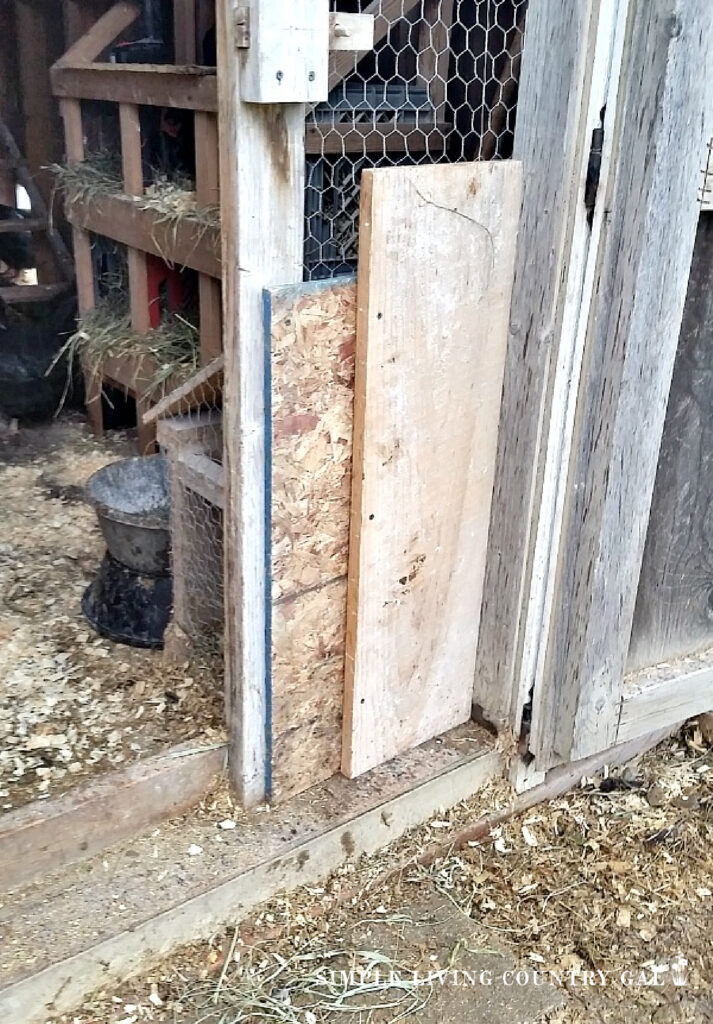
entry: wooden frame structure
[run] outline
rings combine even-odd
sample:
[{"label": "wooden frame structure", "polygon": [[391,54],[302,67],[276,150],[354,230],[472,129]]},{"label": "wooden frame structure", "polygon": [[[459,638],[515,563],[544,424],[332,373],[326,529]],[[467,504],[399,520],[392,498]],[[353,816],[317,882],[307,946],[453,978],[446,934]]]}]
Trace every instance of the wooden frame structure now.
[{"label": "wooden frame structure", "polygon": [[[562,792],[584,775],[635,755],[713,704],[713,657],[706,650],[627,670],[637,597],[649,578],[641,571],[656,498],[657,471],[699,217],[710,216],[710,148],[713,131],[713,65],[707,0],[581,0],[539,0],[530,7],[522,64],[515,155],[523,164],[524,188],[473,699],[483,716],[521,741],[511,776],[524,793],[502,815]],[[120,2],[52,69],[65,120],[70,160],[84,158],[81,99],[109,98],[120,104],[125,196],[71,209],[81,310],[94,304],[89,232],[105,233],[130,247],[134,328],[146,330],[145,258],[165,251],[159,227],[130,200],[142,190],[137,106],[151,103],[192,109],[203,152],[219,152],[219,167],[209,159],[197,187],[202,202],[214,203],[220,186],[222,252],[215,233],[196,244],[183,226],[172,239],[174,257],[200,273],[205,365],[141,418],[169,454],[177,509],[199,494],[224,515],[227,747],[174,751],[52,804],[14,815],[0,832],[0,868],[14,885],[57,864],[70,864],[188,804],[215,777],[227,752],[230,776],[246,814],[241,855],[205,891],[167,892],[162,903],[126,922],[110,919],[99,936],[77,941],[38,972],[16,976],[0,995],[7,1019],[33,1021],[71,1008],[112,970],[118,977],[151,962],[173,945],[233,920],[281,888],[319,879],[350,858],[379,847],[508,770],[504,757],[472,722],[376,768],[362,780],[331,778],[339,713],[332,688],[318,713],[331,730],[328,746],[289,716],[305,697],[304,679],[280,678],[265,639],[278,619],[271,584],[273,484],[273,330],[317,325],[330,333],[332,362],[352,366],[357,292],[352,281],[302,285],[305,156],[316,137],[305,134],[305,114],[317,101],[308,65],[323,67],[323,51],[293,53],[284,0],[218,7],[218,76],[194,66],[197,24],[192,3],[175,0],[185,20],[179,51],[190,64],[181,67],[107,66],[96,58],[137,14],[134,5]],[[277,102],[259,67],[248,74],[251,48],[266,24],[290,92]],[[345,18],[319,30],[336,47],[364,46],[364,23]],[[336,610],[348,583],[340,544],[316,586],[332,587]],[[223,462],[216,462],[216,414],[194,412],[217,387],[223,392]],[[453,6],[447,0],[422,0],[439,31],[446,32]],[[249,807],[282,790],[291,798],[271,816],[250,816]],[[372,0],[376,39],[402,0]],[[320,418],[297,407],[281,411],[290,422],[309,431]],[[296,773],[280,771],[296,762],[315,789],[294,797]],[[485,814],[460,837],[465,842],[502,819]],[[178,581],[177,623],[194,598]],[[339,293],[328,315],[307,300]],[[318,6],[290,5],[308,24]],[[220,347],[219,277],[223,286],[223,351]],[[119,381],[127,368],[106,366],[106,376]],[[177,531],[173,558],[186,555]],[[276,748],[285,754],[271,779]],[[349,67],[338,56],[333,75]],[[271,699],[282,716],[267,716]]]},{"label": "wooden frame structure", "polygon": [[[126,245],[128,254],[129,298],[132,329],[140,334],[150,330],[150,303],[147,287],[147,253],[198,270],[201,362],[206,364],[221,352],[221,273],[217,230],[205,230],[185,217],[177,229],[167,228],[152,210],[138,207],[134,200],[144,192],[139,104],[176,107],[193,111],[196,155],[196,196],[200,206],[217,206],[219,200],[217,124],[215,114],[215,72],[207,68],[97,63],[97,59],[137,17],[140,10],[135,4],[121,1],[109,9],[54,65],[51,72],[54,94],[60,98],[69,163],[81,163],[85,158],[82,100],[97,99],[118,103],[123,176],[125,195],[72,201],[68,214],[73,230],[80,314],[92,309],[96,301],[89,232],[100,234]],[[89,418],[95,433],[103,430],[101,395],[104,381],[114,383],[136,399],[140,452],[149,453],[155,445],[155,426],[143,420],[155,400],[151,385],[155,369],[151,360],[112,359],[96,374],[86,374]]]}]

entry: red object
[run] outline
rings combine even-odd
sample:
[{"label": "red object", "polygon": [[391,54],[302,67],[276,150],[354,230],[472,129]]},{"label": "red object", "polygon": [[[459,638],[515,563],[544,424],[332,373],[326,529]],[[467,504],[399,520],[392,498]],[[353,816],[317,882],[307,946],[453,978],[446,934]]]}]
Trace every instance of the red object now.
[{"label": "red object", "polygon": [[160,258],[147,254],[146,258],[150,324],[152,328],[159,327],[164,312],[179,312],[185,305],[187,294],[184,279],[178,270],[170,267]]}]

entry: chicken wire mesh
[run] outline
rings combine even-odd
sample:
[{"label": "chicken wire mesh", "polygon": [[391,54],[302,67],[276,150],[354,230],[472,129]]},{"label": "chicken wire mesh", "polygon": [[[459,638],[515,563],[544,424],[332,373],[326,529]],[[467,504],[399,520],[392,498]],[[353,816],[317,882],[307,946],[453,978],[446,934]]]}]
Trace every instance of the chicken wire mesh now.
[{"label": "chicken wire mesh", "polygon": [[362,0],[329,0],[333,13],[375,13],[375,48],[369,53],[333,52],[330,57],[328,100],[313,107],[307,115],[304,280],[327,278],[356,271],[360,178],[364,168],[502,158],[512,155],[519,72],[527,0],[381,0],[376,4]]}]

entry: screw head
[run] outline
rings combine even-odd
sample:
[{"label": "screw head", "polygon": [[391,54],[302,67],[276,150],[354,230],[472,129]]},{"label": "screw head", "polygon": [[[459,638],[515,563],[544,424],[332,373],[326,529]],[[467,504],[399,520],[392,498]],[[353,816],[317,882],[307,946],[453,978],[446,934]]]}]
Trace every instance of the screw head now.
[{"label": "screw head", "polygon": [[314,71],[310,71],[308,77],[310,82],[314,81],[316,77],[316,75]]}]

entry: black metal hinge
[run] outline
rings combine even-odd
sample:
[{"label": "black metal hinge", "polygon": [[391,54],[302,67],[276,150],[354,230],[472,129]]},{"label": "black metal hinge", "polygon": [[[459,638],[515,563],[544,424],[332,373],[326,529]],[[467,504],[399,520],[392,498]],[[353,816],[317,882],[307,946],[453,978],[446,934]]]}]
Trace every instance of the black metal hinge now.
[{"label": "black metal hinge", "polygon": [[587,219],[590,227],[592,223],[599,185],[604,138],[604,117],[606,108],[604,106],[600,113],[600,125],[592,131],[591,147],[589,155],[584,200],[587,211]]}]

